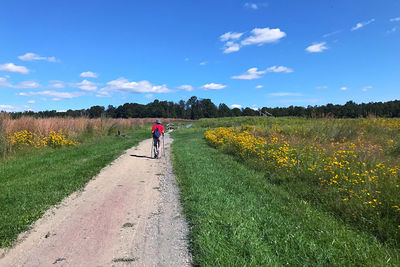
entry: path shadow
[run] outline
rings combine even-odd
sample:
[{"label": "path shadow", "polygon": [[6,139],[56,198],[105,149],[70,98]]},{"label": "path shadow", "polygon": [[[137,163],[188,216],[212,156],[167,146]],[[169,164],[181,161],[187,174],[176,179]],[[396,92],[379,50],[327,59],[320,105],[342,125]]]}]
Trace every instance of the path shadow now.
[{"label": "path shadow", "polygon": [[154,159],[154,158],[147,156],[139,155],[131,154],[130,156],[132,157],[141,158]]}]

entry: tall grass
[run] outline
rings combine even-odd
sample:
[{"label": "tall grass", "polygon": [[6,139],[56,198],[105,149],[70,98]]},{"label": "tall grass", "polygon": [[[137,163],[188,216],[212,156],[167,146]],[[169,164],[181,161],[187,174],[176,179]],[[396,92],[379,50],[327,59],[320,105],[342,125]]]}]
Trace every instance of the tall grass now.
[{"label": "tall grass", "polygon": [[[106,135],[117,131],[118,130],[126,130],[137,127],[138,128],[149,124],[154,123],[155,119],[151,118],[137,118],[123,119],[103,118],[91,119],[83,117],[79,118],[40,118],[24,117],[14,120],[10,119],[7,115],[3,115],[3,118],[0,117],[0,121],[3,131],[7,134],[11,134],[18,131],[25,130],[38,134],[47,135],[52,131],[56,131],[60,130],[67,131],[71,134],[77,135],[85,131],[92,131],[102,135]],[[165,123],[174,122],[178,122],[183,120],[177,119],[165,119]]]},{"label": "tall grass", "polygon": [[[77,118],[72,118],[68,117],[64,118],[40,118],[24,117],[17,119],[11,119],[9,115],[5,113],[0,113],[0,157],[5,157],[11,150],[11,146],[8,139],[15,133],[22,131],[26,131],[39,136],[47,136],[53,131],[57,132],[60,131],[67,134],[68,137],[82,141],[88,137],[97,136],[107,136],[117,134],[118,130],[123,133],[132,129],[141,128],[146,125],[152,124],[157,119],[151,118],[137,118],[123,119],[103,118],[91,119],[83,117]],[[177,123],[185,121],[181,119],[163,119],[163,123]]]},{"label": "tall grass", "polygon": [[6,113],[0,112],[0,157],[4,157],[7,151],[7,135],[5,129],[5,122],[9,120],[9,116]]},{"label": "tall grass", "polygon": [[378,118],[356,119],[310,119],[291,117],[278,118],[242,117],[236,118],[201,119],[196,125],[202,128],[231,127],[238,127],[244,125],[257,126],[252,131],[252,135],[268,138],[277,137],[285,140],[291,144],[300,146],[318,144],[327,148],[333,143],[346,141],[356,143],[362,142],[362,145],[365,158],[369,160],[373,159],[379,161],[389,161],[394,164],[399,161],[400,149],[400,119],[386,119]]}]

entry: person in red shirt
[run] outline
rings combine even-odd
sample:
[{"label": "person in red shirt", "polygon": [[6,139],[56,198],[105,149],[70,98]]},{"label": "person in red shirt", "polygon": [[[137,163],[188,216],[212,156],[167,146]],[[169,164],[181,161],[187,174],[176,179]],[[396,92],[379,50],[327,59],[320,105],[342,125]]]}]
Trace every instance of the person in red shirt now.
[{"label": "person in red shirt", "polygon": [[153,144],[154,154],[154,158],[158,158],[161,153],[161,144],[160,146],[161,136],[165,135],[164,134],[164,128],[160,120],[156,120],[156,124],[152,126]]}]

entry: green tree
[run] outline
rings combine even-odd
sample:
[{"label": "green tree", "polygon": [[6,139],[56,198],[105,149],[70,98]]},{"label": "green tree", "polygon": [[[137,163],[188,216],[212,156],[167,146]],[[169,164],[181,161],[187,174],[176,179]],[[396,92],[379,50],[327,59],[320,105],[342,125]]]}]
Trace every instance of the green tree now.
[{"label": "green tree", "polygon": [[217,117],[218,113],[217,107],[215,105],[210,99],[202,99],[199,103],[200,108],[202,116],[202,117],[207,118],[213,118]]},{"label": "green tree", "polygon": [[221,117],[230,117],[232,116],[232,112],[231,110],[226,104],[222,103],[220,105],[219,103],[218,112],[218,116]]}]

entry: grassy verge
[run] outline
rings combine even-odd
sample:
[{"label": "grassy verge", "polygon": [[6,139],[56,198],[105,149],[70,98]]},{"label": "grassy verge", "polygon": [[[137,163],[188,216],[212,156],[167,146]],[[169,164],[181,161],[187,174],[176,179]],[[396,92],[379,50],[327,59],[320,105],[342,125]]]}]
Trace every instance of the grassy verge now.
[{"label": "grassy verge", "polygon": [[174,133],[173,154],[174,166],[180,188],[183,207],[191,229],[190,240],[195,264],[207,266],[249,266],[300,265],[367,266],[400,265],[399,251],[385,246],[372,235],[357,230],[347,224],[320,210],[309,203],[290,194],[281,186],[269,183],[264,173],[253,170],[238,162],[234,157],[222,153],[208,146],[203,138],[204,130],[181,130]]},{"label": "grassy verge", "polygon": [[40,218],[47,209],[75,191],[81,188],[105,166],[120,155],[122,151],[135,145],[140,141],[149,137],[149,128],[130,131],[126,137],[111,136],[86,138],[84,143],[75,147],[69,147],[57,149],[43,149],[36,151],[31,150],[24,155],[18,154],[6,160],[0,161],[0,247],[10,246],[20,233],[28,229],[30,224]]}]

